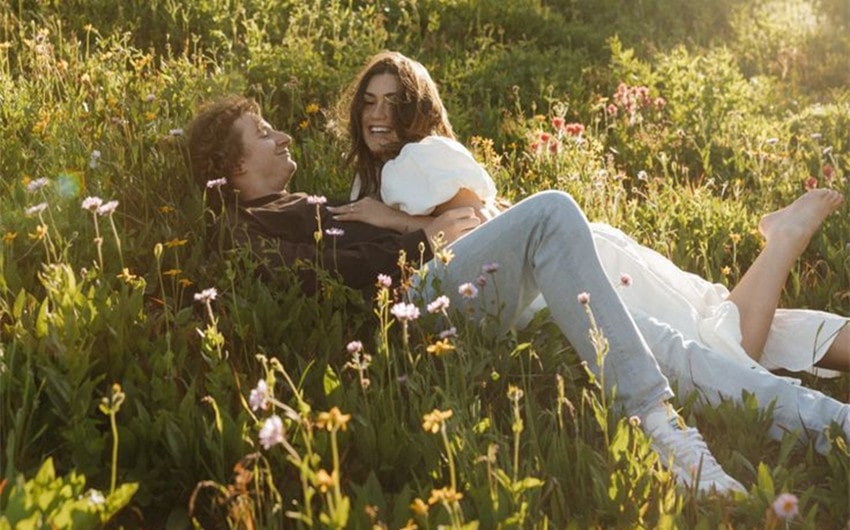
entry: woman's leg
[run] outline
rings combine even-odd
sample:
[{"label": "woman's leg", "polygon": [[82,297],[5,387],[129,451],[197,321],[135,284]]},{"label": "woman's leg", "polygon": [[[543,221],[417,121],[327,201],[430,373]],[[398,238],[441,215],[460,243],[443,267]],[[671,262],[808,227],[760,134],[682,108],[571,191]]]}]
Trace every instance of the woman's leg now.
[{"label": "woman's leg", "polygon": [[[729,299],[739,309],[742,335],[742,346],[753,359],[759,360],[783,289],[790,271],[816,231],[828,215],[839,207],[845,198],[835,190],[815,189],[804,194],[787,207],[764,216],[759,225],[759,229],[766,239],[765,247],[729,295]],[[844,331],[844,345],[847,341],[847,332]],[[841,344],[837,356],[841,355]]]},{"label": "woman's leg", "polygon": [[823,368],[847,372],[850,371],[850,325],[845,325],[841,330],[824,356],[815,366]]}]

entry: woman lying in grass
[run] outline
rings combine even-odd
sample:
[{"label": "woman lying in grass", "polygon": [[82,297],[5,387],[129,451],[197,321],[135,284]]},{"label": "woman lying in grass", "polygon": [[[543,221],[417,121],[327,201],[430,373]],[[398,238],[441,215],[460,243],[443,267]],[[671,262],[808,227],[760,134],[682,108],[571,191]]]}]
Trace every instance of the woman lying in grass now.
[{"label": "woman lying in grass", "polygon": [[[619,291],[669,378],[678,379],[682,390],[698,390],[712,403],[720,397],[740,400],[742,390],[756,393],[763,407],[776,398],[777,436],[785,429],[821,435],[832,420],[843,424],[845,433],[850,434],[847,406],[770,374],[765,368],[799,370],[814,366],[850,371],[850,328],[846,317],[818,311],[777,309],[780,293],[792,266],[824,219],[844,201],[838,191],[812,190],[786,208],[763,217],[760,228],[768,244],[733,292],[679,269],[668,260],[608,225],[592,224],[594,240],[608,278],[616,285],[624,277],[631,286]],[[339,220],[367,222],[405,232],[419,228],[433,216],[453,207],[474,206],[483,220],[495,215],[495,186],[490,176],[455,138],[435,85],[424,66],[397,53],[385,52],[371,59],[352,86],[348,130],[352,142],[348,159],[358,171],[351,197],[359,202],[333,210]],[[728,362],[706,361],[705,351],[720,352]],[[666,324],[666,331],[660,332],[650,321]],[[513,315],[514,322],[522,322],[528,315]],[[546,306],[539,298],[537,308]]]}]

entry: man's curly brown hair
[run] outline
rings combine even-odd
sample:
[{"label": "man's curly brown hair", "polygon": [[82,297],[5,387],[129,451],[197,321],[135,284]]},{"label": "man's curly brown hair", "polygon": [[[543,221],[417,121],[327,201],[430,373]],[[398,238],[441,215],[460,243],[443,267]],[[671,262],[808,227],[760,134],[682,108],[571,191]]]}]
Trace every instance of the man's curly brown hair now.
[{"label": "man's curly brown hair", "polygon": [[193,179],[202,191],[206,189],[208,181],[224,179],[227,183],[219,187],[221,193],[208,191],[206,195],[208,205],[214,209],[221,208],[221,199],[228,203],[234,200],[235,193],[230,183],[230,177],[238,167],[244,152],[244,147],[240,137],[233,125],[244,113],[260,114],[259,105],[253,100],[241,96],[233,95],[209,102],[200,107],[196,115],[187,128],[188,148]]}]

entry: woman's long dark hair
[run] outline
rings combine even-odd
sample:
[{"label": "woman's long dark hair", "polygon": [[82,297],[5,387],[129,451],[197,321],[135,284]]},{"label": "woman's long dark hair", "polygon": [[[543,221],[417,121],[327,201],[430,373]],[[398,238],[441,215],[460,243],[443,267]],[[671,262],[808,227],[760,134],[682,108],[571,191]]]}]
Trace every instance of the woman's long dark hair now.
[{"label": "woman's long dark hair", "polygon": [[425,67],[420,63],[397,52],[385,51],[373,56],[356,77],[347,92],[348,112],[347,127],[350,143],[350,147],[346,157],[346,165],[355,167],[355,175],[359,175],[361,182],[359,198],[370,196],[377,198],[380,192],[380,174],[384,161],[373,155],[366,145],[362,129],[362,118],[364,106],[364,97],[367,86],[374,75],[391,74],[398,78],[401,88],[394,106],[392,119],[400,141],[391,154],[390,158],[396,156],[403,146],[412,142],[417,142],[428,136],[437,135],[455,139],[454,134],[436,85]]}]

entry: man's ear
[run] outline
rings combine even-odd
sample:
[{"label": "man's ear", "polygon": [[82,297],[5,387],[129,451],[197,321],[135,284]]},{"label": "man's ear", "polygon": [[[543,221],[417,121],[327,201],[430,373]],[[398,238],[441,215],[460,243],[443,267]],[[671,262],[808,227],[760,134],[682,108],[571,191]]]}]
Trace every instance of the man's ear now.
[{"label": "man's ear", "polygon": [[232,176],[239,176],[244,175],[245,171],[244,167],[245,159],[241,157],[238,163],[234,169],[233,168]]}]

